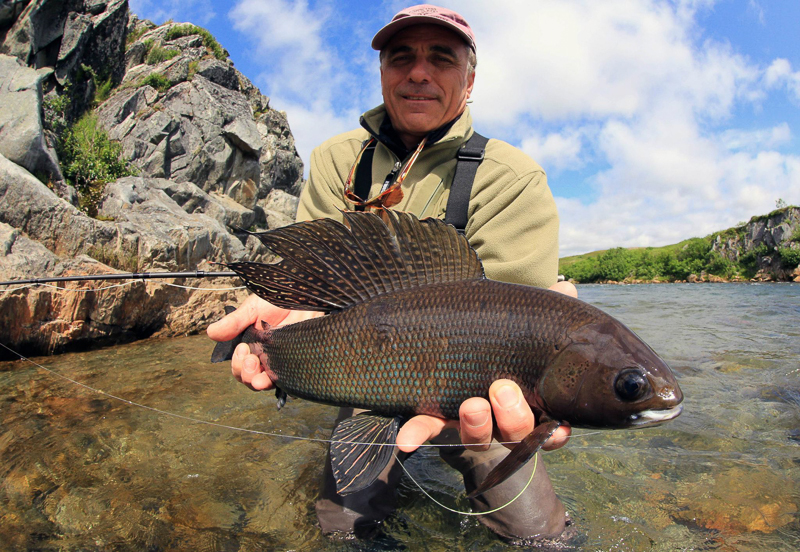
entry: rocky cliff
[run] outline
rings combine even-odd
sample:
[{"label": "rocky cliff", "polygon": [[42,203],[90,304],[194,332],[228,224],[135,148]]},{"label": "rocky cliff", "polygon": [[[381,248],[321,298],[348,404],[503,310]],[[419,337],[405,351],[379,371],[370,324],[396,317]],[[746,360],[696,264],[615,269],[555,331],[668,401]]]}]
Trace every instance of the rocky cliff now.
[{"label": "rocky cliff", "polygon": [[[269,254],[258,241],[239,230],[277,227],[293,221],[303,170],[285,114],[270,108],[269,101],[227,58],[227,53],[205,30],[190,24],[169,23],[159,27],[130,13],[126,0],[3,0],[0,9],[0,280],[122,271],[219,269],[209,263],[266,259]],[[137,282],[100,291],[89,290],[104,286],[94,283],[68,284],[69,292],[41,286],[0,292],[0,341],[28,354],[42,354],[153,335],[180,335],[199,331],[220,316],[225,303],[238,303],[245,294],[243,290],[215,291],[186,289],[153,282]],[[61,134],[88,115],[119,149],[131,175],[98,187],[90,209],[59,155]],[[240,285],[237,279],[175,282],[191,287],[226,289]],[[58,120],[53,119],[53,105],[59,105]]]},{"label": "rocky cliff", "polygon": [[753,279],[759,281],[800,281],[800,208],[792,205],[774,211],[766,215],[753,217],[748,222],[735,227],[712,235],[712,249],[737,265],[748,265],[757,271]]}]

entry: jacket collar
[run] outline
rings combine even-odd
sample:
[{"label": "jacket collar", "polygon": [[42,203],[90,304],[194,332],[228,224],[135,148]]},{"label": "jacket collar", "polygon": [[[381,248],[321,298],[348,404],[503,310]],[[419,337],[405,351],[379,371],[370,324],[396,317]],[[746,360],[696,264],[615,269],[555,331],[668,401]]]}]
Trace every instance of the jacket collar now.
[{"label": "jacket collar", "polygon": [[[385,109],[385,105],[381,104],[377,107],[366,112],[361,116],[361,126],[388,148],[400,159],[404,159],[411,153],[405,146],[393,127]],[[464,141],[472,126],[471,116],[468,106],[461,115],[452,121],[433,131],[428,136],[428,142],[425,149],[437,144],[456,141],[460,143]]]}]

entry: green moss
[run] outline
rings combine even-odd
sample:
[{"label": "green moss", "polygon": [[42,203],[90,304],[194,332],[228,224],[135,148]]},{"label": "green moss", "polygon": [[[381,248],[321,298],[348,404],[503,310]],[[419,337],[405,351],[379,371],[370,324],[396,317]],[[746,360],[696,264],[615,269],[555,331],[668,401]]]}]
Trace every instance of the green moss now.
[{"label": "green moss", "polygon": [[139,83],[139,87],[148,85],[162,92],[166,91],[173,86],[172,81],[163,75],[156,73],[152,73],[142,79]]},{"label": "green moss", "polygon": [[165,36],[166,41],[172,40],[186,36],[195,35],[202,36],[204,46],[218,59],[223,61],[228,58],[227,53],[208,30],[191,24],[185,24],[172,27],[167,32]]},{"label": "green moss", "polygon": [[156,47],[158,46],[150,48],[145,60],[148,65],[154,65],[171,59],[179,55],[180,51],[175,49]]},{"label": "green moss", "polygon": [[194,76],[197,72],[199,67],[199,62],[198,60],[194,60],[189,63],[188,68],[188,73],[187,80],[191,81]]},{"label": "green moss", "polygon": [[138,272],[140,264],[138,253],[132,249],[124,247],[117,249],[108,246],[100,245],[101,246],[94,245],[86,253],[94,259],[113,268],[126,272]]},{"label": "green moss", "polygon": [[140,38],[144,34],[150,30],[146,26],[142,26],[138,28],[127,34],[126,39],[126,49]]}]

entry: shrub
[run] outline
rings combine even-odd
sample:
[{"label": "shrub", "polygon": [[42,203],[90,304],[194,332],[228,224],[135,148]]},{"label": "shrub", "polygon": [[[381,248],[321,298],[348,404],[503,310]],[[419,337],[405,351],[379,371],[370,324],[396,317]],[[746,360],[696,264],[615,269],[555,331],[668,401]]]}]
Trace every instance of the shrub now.
[{"label": "shrub", "polygon": [[582,283],[588,283],[596,281],[600,279],[597,264],[596,258],[592,257],[577,260],[576,262],[563,269],[563,273],[565,277]]},{"label": "shrub", "polygon": [[155,46],[155,47],[150,48],[145,61],[149,65],[155,65],[164,61],[170,60],[180,54],[179,50]]},{"label": "shrub", "polygon": [[62,171],[67,182],[75,187],[79,196],[80,208],[94,218],[97,214],[97,208],[106,184],[124,176],[134,175],[135,171],[121,157],[121,145],[110,140],[106,132],[98,127],[97,116],[90,112],[79,119],[64,135],[60,141],[59,153],[62,163]]},{"label": "shrub", "polygon": [[126,49],[132,44],[138,40],[141,36],[150,30],[150,29],[145,26],[142,26],[138,28],[127,34],[126,39]]},{"label": "shrub", "polygon": [[204,46],[211,51],[216,58],[223,61],[228,57],[226,52],[209,31],[203,28],[190,24],[186,24],[173,27],[168,30],[165,36],[165,41],[173,40],[185,36],[194,35],[198,35],[202,37]]},{"label": "shrub", "polygon": [[800,249],[796,249],[788,247],[784,248],[778,248],[777,251],[780,257],[782,263],[785,267],[790,268],[797,267],[800,263]]},{"label": "shrub", "polygon": [[598,260],[599,268],[598,273],[604,280],[621,281],[633,275],[634,264],[632,252],[620,247],[609,250],[599,256]]},{"label": "shrub", "polygon": [[163,75],[156,73],[151,73],[140,81],[139,86],[143,86],[148,85],[162,92],[166,91],[173,85],[172,81]]}]

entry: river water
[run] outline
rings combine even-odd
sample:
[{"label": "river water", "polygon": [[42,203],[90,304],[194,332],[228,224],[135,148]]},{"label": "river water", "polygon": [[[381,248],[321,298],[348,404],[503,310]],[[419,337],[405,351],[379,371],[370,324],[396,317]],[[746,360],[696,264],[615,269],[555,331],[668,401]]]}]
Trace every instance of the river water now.
[{"label": "river water", "polygon": [[[377,539],[353,543],[332,542],[318,533],[313,510],[324,453],[323,443],[270,436],[194,422],[188,418],[256,431],[314,438],[328,437],[335,409],[293,399],[278,414],[273,393],[253,393],[231,379],[226,366],[207,363],[213,344],[202,335],[179,339],[151,340],[97,351],[34,359],[48,370],[149,408],[137,407],[87,389],[25,361],[0,363],[0,549],[71,550],[502,550],[508,548],[473,519],[445,511],[426,498],[407,477],[400,485],[400,507]],[[629,286],[580,286],[580,297],[626,322],[674,368],[686,397],[684,413],[674,422],[646,430],[593,432],[578,429],[566,448],[544,455],[554,486],[576,522],[578,550],[800,550],[800,284],[673,284]],[[462,510],[468,506],[457,476],[440,461],[434,449],[425,449],[407,461],[413,476],[439,500]]]}]

